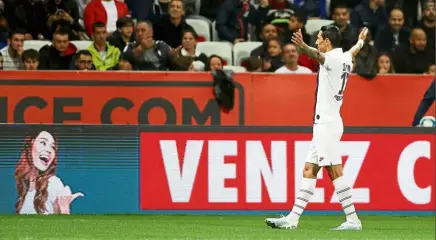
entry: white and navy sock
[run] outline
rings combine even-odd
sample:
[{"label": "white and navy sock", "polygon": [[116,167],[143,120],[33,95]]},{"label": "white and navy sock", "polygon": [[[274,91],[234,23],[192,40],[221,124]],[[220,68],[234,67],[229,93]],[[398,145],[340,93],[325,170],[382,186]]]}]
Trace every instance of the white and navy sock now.
[{"label": "white and navy sock", "polygon": [[294,222],[298,222],[300,217],[302,214],[305,208],[314,194],[314,192],[316,184],[316,179],[304,178],[303,178],[301,182],[300,190],[295,200],[294,205],[292,210],[287,217],[290,221]]},{"label": "white and navy sock", "polygon": [[352,191],[351,187],[347,184],[345,179],[343,178],[345,177],[340,177],[336,179],[333,182],[337,196],[342,206],[344,212],[346,216],[347,221],[357,222],[359,221],[352,199]]}]

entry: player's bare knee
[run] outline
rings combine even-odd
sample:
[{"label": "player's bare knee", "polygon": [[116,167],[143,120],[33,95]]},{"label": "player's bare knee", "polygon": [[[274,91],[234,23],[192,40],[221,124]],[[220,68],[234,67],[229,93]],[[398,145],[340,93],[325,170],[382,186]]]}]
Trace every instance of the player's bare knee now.
[{"label": "player's bare knee", "polygon": [[309,178],[316,179],[317,175],[318,172],[320,168],[319,167],[315,165],[310,163],[306,163],[303,172],[303,177],[305,178]]},{"label": "player's bare knee", "polygon": [[334,180],[342,176],[343,176],[343,170],[342,165],[336,165],[332,166],[327,166],[326,168],[329,176],[331,180]]}]

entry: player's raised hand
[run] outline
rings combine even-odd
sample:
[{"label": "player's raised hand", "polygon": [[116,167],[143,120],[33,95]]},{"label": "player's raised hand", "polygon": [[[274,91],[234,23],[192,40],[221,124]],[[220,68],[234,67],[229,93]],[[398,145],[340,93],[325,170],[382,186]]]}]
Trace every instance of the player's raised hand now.
[{"label": "player's raised hand", "polygon": [[367,36],[368,32],[368,28],[366,27],[364,27],[360,33],[359,36],[359,40],[365,40]]},{"label": "player's raised hand", "polygon": [[299,31],[293,33],[292,40],[291,38],[292,43],[296,44],[298,46],[303,47],[305,44],[303,40],[303,35],[302,37],[301,29],[297,30]]}]

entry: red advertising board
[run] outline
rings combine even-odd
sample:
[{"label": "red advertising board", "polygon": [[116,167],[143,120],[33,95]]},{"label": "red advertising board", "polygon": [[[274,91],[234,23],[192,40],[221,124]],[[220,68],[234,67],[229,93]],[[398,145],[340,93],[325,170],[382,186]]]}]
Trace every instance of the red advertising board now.
[{"label": "red advertising board", "polygon": [[[140,136],[140,209],[145,210],[283,210],[291,208],[299,182],[312,135],[307,133],[213,132],[199,132],[143,132]],[[353,188],[353,197],[358,210],[435,210],[435,136],[431,134],[371,133],[349,133],[342,136],[341,149],[344,165],[344,174]],[[333,186],[325,171],[318,175],[317,187],[308,209],[327,210],[340,210],[341,208],[335,195]]]},{"label": "red advertising board", "polygon": [[[0,97],[0,123],[53,123],[76,124],[138,124],[165,125],[204,125],[295,126],[310,126],[312,123],[316,78],[314,74],[297,75],[277,74],[255,74],[245,73],[233,75],[236,85],[235,108],[229,112],[221,112],[215,101],[212,91],[212,77],[210,73],[152,72],[39,72],[6,71],[0,75],[1,92]],[[433,78],[428,75],[395,75],[379,76],[370,82],[356,75],[351,75],[346,88],[342,112],[345,126],[411,126],[414,115],[423,96]],[[434,105],[427,114],[435,116]]]}]

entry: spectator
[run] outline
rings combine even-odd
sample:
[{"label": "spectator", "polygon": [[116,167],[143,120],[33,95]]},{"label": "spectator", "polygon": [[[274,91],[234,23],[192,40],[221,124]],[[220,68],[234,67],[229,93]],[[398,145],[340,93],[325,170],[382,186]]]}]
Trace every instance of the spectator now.
[{"label": "spectator", "polygon": [[163,15],[165,15],[169,13],[169,6],[170,0],[152,0],[153,4],[148,15],[148,20],[152,21],[153,22],[159,21]]},{"label": "spectator", "polygon": [[5,48],[3,47],[7,46],[7,42],[9,29],[7,20],[5,16],[4,17],[3,13],[0,7],[0,49]]},{"label": "spectator", "polygon": [[391,74],[395,73],[394,67],[393,66],[393,62],[389,54],[382,54],[377,57],[377,63],[376,70],[377,74]]},{"label": "spectator", "polygon": [[75,59],[75,70],[84,71],[92,70],[96,69],[94,67],[91,53],[87,50],[81,50],[77,52]]},{"label": "spectator", "polygon": [[386,10],[389,12],[393,9],[397,8],[402,10],[404,14],[405,18],[405,26],[409,28],[409,29],[414,27],[417,23],[418,17],[418,9],[422,8],[421,7],[420,4],[429,1],[433,1],[431,0],[385,0],[385,2]]},{"label": "spectator", "polygon": [[201,0],[200,11],[200,15],[205,17],[212,21],[216,20],[217,10],[223,2],[223,0]]},{"label": "spectator", "polygon": [[294,32],[301,30],[302,35],[303,37],[303,41],[310,43],[311,39],[311,36],[307,34],[306,29],[305,31],[306,18],[300,11],[296,11],[295,14],[290,17],[290,22],[289,20],[288,28],[286,29],[284,34],[285,38],[284,42],[290,42],[291,39]]},{"label": "spectator", "polygon": [[375,45],[378,51],[386,52],[391,52],[397,47],[401,45],[407,45],[410,34],[410,30],[404,26],[404,17],[403,12],[399,9],[393,9],[390,14],[389,25],[382,27],[378,33],[375,41]]},{"label": "spectator", "polygon": [[131,10],[131,16],[133,19],[140,20],[144,20],[149,19],[151,11],[154,1],[148,0],[150,1],[138,0],[126,0],[125,2],[130,10]]},{"label": "spectator", "polygon": [[309,18],[319,18],[323,19],[327,18],[327,7],[326,0],[293,0],[293,3],[303,11],[304,15],[308,17]]},{"label": "spectator", "polygon": [[195,72],[203,72],[205,68],[205,63],[204,63],[201,61],[193,61],[188,70],[188,71]]},{"label": "spectator", "polygon": [[291,16],[295,15],[296,10],[297,12],[297,7],[293,4],[288,1],[284,0],[275,0],[271,1],[271,5],[269,0],[260,0],[260,5],[255,12],[256,16],[254,19],[254,24],[256,28],[256,35],[259,39],[261,35],[262,26],[270,23],[277,27],[281,30],[282,29],[287,30],[288,26]]},{"label": "spectator", "polygon": [[129,62],[132,66],[133,70],[148,70],[152,71],[163,70],[168,70],[170,66],[170,60],[176,53],[179,49],[172,50],[169,45],[162,41],[155,41],[153,38],[153,28],[151,23],[147,21],[138,21],[136,28],[136,43],[129,43],[126,47],[126,49],[123,53],[121,59]]},{"label": "spectator", "polygon": [[256,16],[255,8],[249,2],[249,0],[225,0],[218,10],[217,14],[216,25],[216,30],[217,30],[219,39],[230,42],[235,44],[241,42],[248,40],[248,23],[256,24],[254,19]]},{"label": "spectator", "polygon": [[417,27],[422,29],[426,32],[428,45],[433,48],[433,52],[435,48],[435,30],[436,26],[435,15],[435,3],[430,1],[428,1],[425,5],[424,3],[423,12],[423,17],[421,21],[418,25]]},{"label": "spectator", "polygon": [[37,70],[39,65],[39,60],[38,62],[39,55],[37,51],[33,49],[27,49],[29,50],[25,50],[22,55],[22,59],[24,67],[24,70]]},{"label": "spectator", "polygon": [[436,74],[436,66],[435,64],[431,64],[433,65],[430,65],[428,70],[427,73],[428,74],[435,76]]},{"label": "spectator", "polygon": [[76,0],[78,6],[79,18],[83,20],[84,18],[84,12],[86,8],[86,7],[91,0]]},{"label": "spectator", "polygon": [[311,73],[313,72],[309,69],[303,66],[298,65],[299,54],[296,45],[292,44],[293,43],[289,43],[285,45],[283,49],[284,53],[284,59],[285,65],[281,67],[274,72],[279,73],[293,73],[302,74]]},{"label": "spectator", "polygon": [[16,7],[9,9],[12,11],[11,15],[11,19],[8,21],[11,29],[18,29],[16,28],[24,29],[26,33],[25,36],[25,40],[30,40],[34,39],[36,40],[47,39],[50,37],[49,30],[46,24],[48,19],[46,10],[43,1],[33,0],[22,0],[18,2]]},{"label": "spectator", "polygon": [[259,57],[251,56],[247,59],[246,64],[246,68],[248,72],[262,72],[262,67],[263,63],[261,58]]},{"label": "spectator", "polygon": [[334,13],[334,9],[338,6],[346,6],[346,8],[350,9],[354,9],[359,3],[360,5],[361,0],[330,0],[330,6],[329,11],[332,15]]},{"label": "spectator", "polygon": [[260,46],[256,48],[251,51],[250,56],[265,58],[268,54],[267,50],[268,50],[267,44],[270,39],[278,37],[278,33],[276,28],[274,25],[270,24],[265,24],[263,27],[261,38],[263,40],[263,44]]},{"label": "spectator", "polygon": [[22,30],[14,30],[9,33],[8,40],[8,46],[4,48],[0,51],[3,57],[3,69],[6,70],[18,70],[23,69],[23,64],[21,56],[23,52],[23,47],[25,35],[25,32]]},{"label": "spectator", "polygon": [[263,71],[266,72],[275,72],[276,70],[284,65],[283,59],[283,55],[282,48],[283,50],[283,45],[280,39],[278,38],[273,38],[268,41],[268,57],[264,58]]},{"label": "spectator", "polygon": [[92,0],[86,7],[84,14],[84,23],[86,31],[90,37],[92,34],[92,25],[96,22],[102,22],[106,24],[109,33],[116,31],[116,21],[120,18],[129,15],[129,10],[126,4],[117,0]]},{"label": "spectator", "polygon": [[342,40],[341,41],[340,47],[342,47],[343,51],[347,51],[357,42],[358,34],[357,29],[349,23],[350,17],[350,12],[346,5],[337,5],[333,10],[332,18],[334,22],[333,25],[335,25],[340,29],[341,33]]},{"label": "spectator", "polygon": [[119,62],[120,54],[120,50],[117,48],[107,43],[107,37],[108,33],[105,24],[101,22],[97,22],[93,24],[93,44],[90,45],[88,49],[92,56],[93,65],[97,70],[101,71],[110,70],[117,66]]},{"label": "spectator", "polygon": [[133,69],[133,68],[132,64],[128,61],[124,59],[120,59],[119,68],[120,71],[132,71]]},{"label": "spectator", "polygon": [[47,23],[50,33],[53,33],[61,27],[69,32],[69,40],[80,40],[79,34],[82,30],[82,28],[78,21],[80,17],[77,3],[73,0],[49,0],[47,4],[48,12],[49,17]]},{"label": "spectator", "polygon": [[208,61],[206,65],[206,71],[211,71],[219,69],[222,70],[224,65],[224,61],[220,56],[216,55],[211,55],[208,59]]},{"label": "spectator", "polygon": [[165,42],[173,48],[177,48],[181,45],[183,36],[183,31],[188,29],[193,31],[192,27],[185,22],[184,16],[185,12],[184,11],[184,6],[182,0],[171,0],[169,6],[169,14],[161,17],[160,21],[156,22],[154,26],[155,32],[154,36],[156,40],[160,40]]},{"label": "spectator", "polygon": [[397,73],[411,73],[422,74],[427,72],[429,66],[435,62],[434,52],[427,44],[426,36],[425,32],[421,29],[415,28],[412,32],[410,40],[410,46],[403,47],[396,50],[393,57],[394,61],[394,65],[396,69]]},{"label": "spectator", "polygon": [[180,55],[183,56],[192,57],[194,61],[200,61],[204,63],[205,65],[207,62],[207,56],[203,53],[199,52],[196,48],[197,40],[196,42],[197,36],[197,34],[192,30],[185,30],[183,36],[182,44],[182,48],[180,50]]},{"label": "spectator", "polygon": [[122,17],[118,19],[116,25],[117,25],[117,29],[114,33],[109,36],[108,40],[109,44],[110,44],[116,47],[122,52],[127,44],[127,43],[136,41],[135,40],[133,30],[134,26],[133,21],[131,18],[126,16],[127,17]]},{"label": "spectator", "polygon": [[69,42],[69,37],[67,31],[63,31],[62,29],[53,34],[53,38],[52,45],[47,45],[42,48],[39,52],[39,65],[38,69],[43,70],[66,70],[70,69],[73,57],[77,50],[76,46]]},{"label": "spectator", "polygon": [[[364,42],[363,46],[359,52],[355,57],[355,73],[365,78],[366,79],[371,80],[375,77],[377,73],[376,69],[377,61],[377,49],[369,43],[372,41],[372,33],[368,30],[367,36]],[[358,31],[360,32],[363,30],[361,29]]]},{"label": "spectator", "polygon": [[362,27],[368,27],[372,33],[377,33],[380,26],[385,26],[388,22],[388,17],[386,11],[384,7],[384,0],[364,0],[358,5],[357,5],[351,15],[351,24],[355,27],[359,29]]}]

